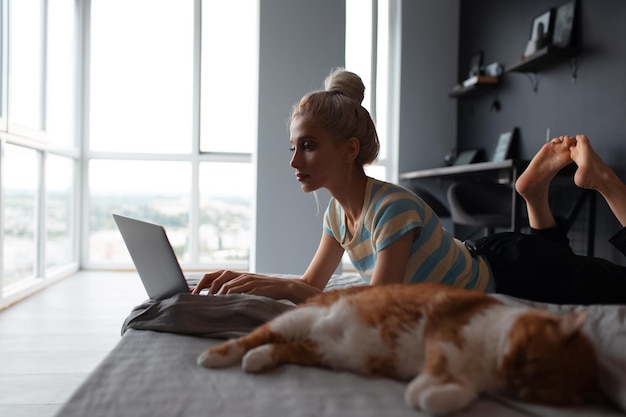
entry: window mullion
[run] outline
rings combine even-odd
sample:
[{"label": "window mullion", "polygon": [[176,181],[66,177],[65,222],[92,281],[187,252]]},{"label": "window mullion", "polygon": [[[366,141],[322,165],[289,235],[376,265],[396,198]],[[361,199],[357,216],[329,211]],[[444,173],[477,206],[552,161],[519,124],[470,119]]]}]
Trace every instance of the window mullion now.
[{"label": "window mullion", "polygon": [[7,112],[8,96],[8,66],[7,62],[8,54],[8,8],[7,3],[9,2],[5,0],[0,2],[0,63],[1,61],[0,69],[1,73],[0,88],[0,130],[5,131],[7,130],[7,124],[8,116]]},{"label": "window mullion", "polygon": [[0,137],[0,308],[4,305],[3,299],[4,287],[4,259],[5,237],[4,214],[5,191],[3,178],[5,171],[3,161],[6,144],[6,140],[2,137]]},{"label": "window mullion", "polygon": [[201,63],[202,9],[202,0],[194,0],[193,65],[192,127],[191,172],[191,205],[189,217],[190,257],[191,264],[199,264],[199,235],[200,225],[199,204],[200,198],[199,181],[200,161],[199,157],[200,151],[200,108],[201,86]]},{"label": "window mullion", "polygon": [[89,139],[90,91],[89,87],[90,75],[90,65],[91,13],[91,0],[78,0],[78,10],[77,53],[78,57],[77,64],[79,78],[76,96],[76,108],[77,122],[75,127],[77,136],[77,141],[80,151],[80,156],[75,177],[77,181],[76,187],[77,193],[76,198],[78,202],[76,208],[79,215],[75,236],[78,236],[77,246],[79,267],[84,268],[88,259],[89,239],[89,221],[90,217],[89,192],[89,161],[88,157]]},{"label": "window mullion", "polygon": [[38,151],[38,165],[39,169],[38,182],[38,187],[36,197],[37,201],[35,206],[36,208],[36,232],[35,236],[36,246],[35,267],[34,269],[36,278],[45,277],[46,241],[46,183],[45,179],[46,159],[47,155],[45,151]]},{"label": "window mullion", "polygon": [[42,26],[41,35],[41,68],[40,73],[41,79],[40,102],[40,119],[39,124],[40,130],[45,132],[47,127],[46,125],[47,117],[47,89],[48,45],[48,0],[41,0],[41,22]]},{"label": "window mullion", "polygon": [[372,21],[371,23],[372,27],[371,50],[371,60],[370,64],[371,68],[370,95],[370,111],[372,119],[375,121],[377,120],[377,80],[378,46],[378,0],[372,0]]}]

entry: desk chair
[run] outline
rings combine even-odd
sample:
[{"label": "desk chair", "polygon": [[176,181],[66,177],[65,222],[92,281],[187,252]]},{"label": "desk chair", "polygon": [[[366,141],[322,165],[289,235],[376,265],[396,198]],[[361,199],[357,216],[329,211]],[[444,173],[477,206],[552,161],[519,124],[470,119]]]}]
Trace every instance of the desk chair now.
[{"label": "desk chair", "polygon": [[488,181],[463,181],[452,184],[448,189],[447,197],[453,222],[456,224],[484,229],[485,236],[493,233],[496,227],[511,227],[512,199],[512,191],[510,186]]},{"label": "desk chair", "polygon": [[427,204],[432,208],[439,218],[447,218],[451,217],[451,214],[447,207],[436,197],[429,191],[419,186],[412,184],[409,188],[417,195]]}]

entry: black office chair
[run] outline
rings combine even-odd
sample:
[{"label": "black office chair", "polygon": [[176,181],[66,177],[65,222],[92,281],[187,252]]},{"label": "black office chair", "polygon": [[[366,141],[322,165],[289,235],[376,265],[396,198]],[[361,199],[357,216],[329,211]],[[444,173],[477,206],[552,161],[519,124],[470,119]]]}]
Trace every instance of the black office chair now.
[{"label": "black office chair", "polygon": [[456,224],[484,229],[484,235],[490,235],[496,228],[511,227],[512,199],[512,191],[510,186],[494,182],[482,181],[463,181],[455,183],[449,187],[447,194],[452,220]]},{"label": "black office chair", "polygon": [[451,217],[451,214],[447,207],[436,197],[429,191],[419,186],[412,184],[409,188],[417,195],[427,204],[432,208],[439,218],[447,218]]}]

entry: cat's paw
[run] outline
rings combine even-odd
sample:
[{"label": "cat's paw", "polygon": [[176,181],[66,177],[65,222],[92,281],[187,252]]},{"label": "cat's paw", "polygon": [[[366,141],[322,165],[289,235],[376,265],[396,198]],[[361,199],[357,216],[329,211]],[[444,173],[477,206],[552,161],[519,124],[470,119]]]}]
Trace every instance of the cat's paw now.
[{"label": "cat's paw", "polygon": [[234,364],[240,361],[245,352],[243,348],[235,343],[231,342],[227,342],[205,350],[197,359],[197,363],[202,366],[209,368],[223,368]]},{"label": "cat's paw", "polygon": [[412,407],[418,409],[423,409],[422,402],[422,398],[424,393],[433,386],[441,383],[442,379],[429,374],[421,374],[412,380],[407,387],[405,391],[405,402]]},{"label": "cat's paw", "polygon": [[478,397],[475,391],[456,383],[447,383],[440,385],[432,385],[419,390],[411,390],[409,385],[406,394],[407,402],[411,400],[410,404],[415,407],[434,415],[443,415],[464,409],[473,401]]},{"label": "cat's paw", "polygon": [[242,363],[242,367],[244,371],[252,373],[261,372],[274,368],[277,364],[276,360],[273,357],[273,349],[272,345],[262,345],[247,352],[243,358]]}]

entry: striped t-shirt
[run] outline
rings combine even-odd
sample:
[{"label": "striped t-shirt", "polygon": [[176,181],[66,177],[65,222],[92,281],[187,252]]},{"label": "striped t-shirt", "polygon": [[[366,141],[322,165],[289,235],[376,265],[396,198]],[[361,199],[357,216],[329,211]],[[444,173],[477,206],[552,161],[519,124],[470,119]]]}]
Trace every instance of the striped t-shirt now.
[{"label": "striped t-shirt", "polygon": [[410,230],[418,229],[411,247],[409,260],[403,283],[437,282],[469,289],[487,290],[490,279],[490,270],[485,260],[481,257],[473,257],[462,243],[443,228],[440,220],[430,207],[416,195],[403,187],[374,179],[368,178],[363,208],[353,237],[348,231],[342,207],[333,197],[330,201],[324,217],[324,231],[335,238],[347,252],[354,266],[364,279],[369,283],[373,274],[377,252],[383,249]]}]

